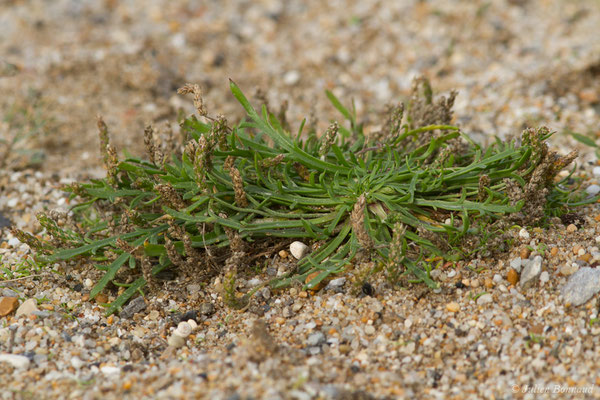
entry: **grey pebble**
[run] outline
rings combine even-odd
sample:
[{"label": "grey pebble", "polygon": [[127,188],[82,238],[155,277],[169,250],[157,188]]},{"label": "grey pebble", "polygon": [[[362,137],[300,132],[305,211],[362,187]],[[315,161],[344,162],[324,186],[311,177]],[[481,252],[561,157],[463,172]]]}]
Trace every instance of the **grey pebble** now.
[{"label": "grey pebble", "polygon": [[312,347],[313,346],[318,346],[322,344],[326,341],[325,335],[321,332],[316,332],[308,336],[307,343],[307,345]]},{"label": "grey pebble", "polygon": [[332,289],[334,288],[338,288],[343,286],[346,280],[346,278],[345,277],[342,277],[331,280],[326,287]]},{"label": "grey pebble", "polygon": [[206,315],[206,316],[214,314],[215,310],[215,308],[213,304],[209,302],[204,302],[206,303],[202,303],[200,307],[200,312],[202,315]]},{"label": "grey pebble", "polygon": [[542,260],[542,256],[537,256],[532,260],[527,262],[521,274],[520,280],[520,284],[521,288],[525,288],[529,287],[540,274],[541,272]]},{"label": "grey pebble", "polygon": [[568,281],[561,289],[561,293],[565,303],[569,303],[575,306],[581,305],[585,303],[595,294],[600,290],[600,269],[585,267],[580,269],[572,275]]},{"label": "grey pebble", "polygon": [[136,313],[138,313],[146,308],[146,303],[143,297],[140,296],[134,299],[126,306],[122,310],[119,315],[121,318],[128,319],[132,318]]}]

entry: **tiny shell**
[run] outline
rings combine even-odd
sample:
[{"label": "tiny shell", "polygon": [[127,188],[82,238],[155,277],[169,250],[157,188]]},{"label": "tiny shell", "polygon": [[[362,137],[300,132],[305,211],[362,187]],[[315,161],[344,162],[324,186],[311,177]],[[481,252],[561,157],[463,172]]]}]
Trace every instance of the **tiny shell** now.
[{"label": "tiny shell", "polygon": [[290,244],[290,251],[293,256],[298,260],[305,256],[308,252],[308,246],[300,241],[296,241]]},{"label": "tiny shell", "polygon": [[191,326],[192,330],[198,329],[197,328],[198,326],[195,320],[191,319],[186,322]]},{"label": "tiny shell", "polygon": [[183,338],[187,338],[192,332],[192,326],[187,322],[180,322],[178,325],[177,329],[173,332],[174,334]]}]

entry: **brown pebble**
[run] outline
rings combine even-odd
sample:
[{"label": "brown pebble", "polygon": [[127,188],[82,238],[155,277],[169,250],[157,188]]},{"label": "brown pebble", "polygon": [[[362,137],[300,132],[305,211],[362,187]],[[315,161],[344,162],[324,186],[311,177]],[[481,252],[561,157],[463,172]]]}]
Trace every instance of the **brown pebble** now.
[{"label": "brown pebble", "polygon": [[17,309],[18,305],[19,305],[18,298],[14,297],[2,297],[0,300],[0,317],[2,317],[6,316],[10,314]]},{"label": "brown pebble", "polygon": [[577,229],[576,225],[572,224],[571,224],[569,225],[568,225],[566,229],[568,231],[566,232],[572,233],[576,231],[577,231]]},{"label": "brown pebble", "polygon": [[511,268],[508,272],[507,274],[507,278],[508,282],[512,285],[516,285],[519,279],[519,274],[515,270]]},{"label": "brown pebble", "polygon": [[44,303],[45,304],[40,304],[39,307],[44,310],[51,311],[55,310],[53,305]]},{"label": "brown pebble", "polygon": [[494,287],[494,283],[492,279],[490,278],[485,278],[484,283],[485,287],[489,289]]},{"label": "brown pebble", "polygon": [[524,259],[528,259],[531,253],[531,251],[530,249],[526,247],[522,247],[520,251],[520,258],[524,260]]},{"label": "brown pebble", "polygon": [[572,250],[573,254],[577,255],[582,248],[583,247],[578,244],[574,246],[573,246]]},{"label": "brown pebble", "polygon": [[451,312],[458,312],[460,309],[460,305],[456,302],[451,302],[446,305],[446,309]]},{"label": "brown pebble", "polygon": [[557,247],[553,247],[550,252],[551,256],[553,256],[553,257],[557,255],[558,253],[558,249]]},{"label": "brown pebble", "polygon": [[[320,271],[315,271],[307,276],[305,280],[305,284],[307,284],[307,285],[315,278],[320,274]],[[324,287],[325,282],[322,279],[321,282],[320,282],[310,289],[311,291],[315,292],[319,290]]]},{"label": "brown pebble", "polygon": [[280,257],[284,259],[288,257],[288,255],[287,251],[284,250],[280,250],[278,254],[279,254]]},{"label": "brown pebble", "polygon": [[592,257],[591,254],[587,253],[584,254],[578,257],[578,261],[579,260],[586,262],[586,263],[590,261]]},{"label": "brown pebble", "polygon": [[338,349],[341,354],[346,354],[350,352],[351,348],[349,345],[345,344],[340,344]]},{"label": "brown pebble", "polygon": [[297,295],[302,298],[306,298],[308,295],[309,294],[305,291],[302,291]]},{"label": "brown pebble", "polygon": [[95,298],[96,303],[103,304],[109,303],[108,302],[108,296],[102,293],[99,293]]},{"label": "brown pebble", "polygon": [[531,326],[530,331],[532,333],[536,335],[540,335],[544,332],[543,331],[544,326],[541,324],[535,324]]},{"label": "brown pebble", "polygon": [[276,316],[275,321],[278,325],[282,325],[285,324],[286,321],[285,318],[281,317],[277,317]]}]

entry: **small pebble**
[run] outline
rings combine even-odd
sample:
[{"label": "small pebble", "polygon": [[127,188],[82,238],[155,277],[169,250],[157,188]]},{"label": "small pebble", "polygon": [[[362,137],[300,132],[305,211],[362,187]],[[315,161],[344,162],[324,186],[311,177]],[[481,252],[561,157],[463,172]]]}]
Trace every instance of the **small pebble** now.
[{"label": "small pebble", "polygon": [[0,317],[2,317],[6,316],[10,314],[17,309],[19,304],[18,299],[17,297],[2,297],[0,300]]},{"label": "small pebble", "polygon": [[572,224],[571,224],[567,226],[567,229],[566,227],[567,232],[572,233],[577,231],[577,229],[576,225]]},{"label": "small pebble", "polygon": [[373,335],[375,333],[375,329],[372,325],[368,325],[364,328],[365,334],[369,335]]},{"label": "small pebble", "polygon": [[15,317],[26,316],[33,314],[35,311],[39,311],[37,307],[37,303],[36,299],[29,299],[25,301],[18,307],[18,308],[16,312]]},{"label": "small pebble", "polygon": [[507,281],[512,285],[516,285],[519,279],[519,275],[517,271],[514,269],[512,268],[508,270],[507,277]]},{"label": "small pebble", "polygon": [[599,193],[600,193],[600,186],[596,184],[592,184],[586,188],[586,192],[591,195],[593,196]]},{"label": "small pebble", "polygon": [[530,239],[530,235],[526,228],[522,228],[519,232],[519,237],[524,240],[528,240]]},{"label": "small pebble", "polygon": [[450,312],[458,312],[460,309],[460,305],[456,302],[451,302],[446,305],[446,309]]},{"label": "small pebble", "polygon": [[536,256],[532,261],[527,263],[522,272],[520,278],[520,284],[522,288],[526,288],[533,283],[534,279],[538,277],[541,272],[542,260],[542,256]]},{"label": "small pebble", "polygon": [[17,369],[26,369],[30,366],[30,361],[28,357],[20,355],[3,353],[5,354],[0,354],[0,362],[6,362],[10,364]]},{"label": "small pebble", "polygon": [[309,249],[307,245],[299,241],[294,241],[290,246],[290,253],[298,260],[299,260],[307,254]]},{"label": "small pebble", "polygon": [[487,293],[482,295],[477,298],[477,303],[478,305],[482,305],[490,303],[493,301],[493,298],[491,294]]},{"label": "small pebble", "polygon": [[128,319],[132,318],[133,316],[146,308],[146,303],[143,297],[139,296],[129,302],[122,310],[119,315],[121,318]]},{"label": "small pebble", "polygon": [[568,281],[561,289],[561,293],[566,304],[571,304],[575,306],[581,305],[585,303],[600,290],[600,269],[585,267],[580,269],[570,277]]}]

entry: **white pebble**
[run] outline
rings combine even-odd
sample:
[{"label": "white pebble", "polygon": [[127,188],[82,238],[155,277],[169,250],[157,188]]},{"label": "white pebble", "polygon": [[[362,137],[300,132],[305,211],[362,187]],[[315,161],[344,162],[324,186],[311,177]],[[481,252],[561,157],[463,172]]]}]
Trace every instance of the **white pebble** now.
[{"label": "white pebble", "polygon": [[298,260],[305,256],[308,252],[308,246],[305,244],[299,241],[294,241],[290,246],[290,253]]},{"label": "white pebble", "polygon": [[586,188],[586,192],[591,195],[595,195],[599,193],[600,191],[600,186],[596,184],[592,184]]},{"label": "white pebble", "polygon": [[295,70],[291,70],[284,75],[283,79],[285,84],[290,86],[296,84],[300,79],[300,74],[299,72]]},{"label": "white pebble", "polygon": [[543,271],[540,275],[540,280],[541,284],[543,284],[549,281],[549,275],[548,271]]},{"label": "white pebble", "polygon": [[593,175],[597,177],[600,177],[600,166],[597,166],[593,168]]},{"label": "white pebble", "polygon": [[192,330],[196,330],[198,326],[195,320],[191,319],[186,322],[191,326]]},{"label": "white pebble", "polygon": [[12,247],[16,247],[20,245],[21,243],[19,239],[15,237],[8,239],[8,245]]},{"label": "white pebble", "polygon": [[525,240],[528,240],[530,237],[530,235],[526,228],[522,228],[519,232],[519,237]]},{"label": "white pebble", "polygon": [[100,371],[105,375],[115,375],[120,373],[120,369],[119,367],[111,366],[107,366],[109,365],[100,367]]},{"label": "white pebble", "polygon": [[491,294],[487,293],[482,295],[477,299],[477,304],[480,305],[491,303],[493,300],[493,298]]},{"label": "white pebble", "polygon": [[0,362],[7,362],[13,366],[14,368],[21,369],[25,369],[29,367],[30,362],[29,358],[28,358],[24,356],[12,354],[8,354],[4,353],[6,354],[0,354]]},{"label": "white pebble", "polygon": [[84,282],[85,287],[89,289],[90,288],[93,286],[93,282],[90,278],[86,278]]}]

